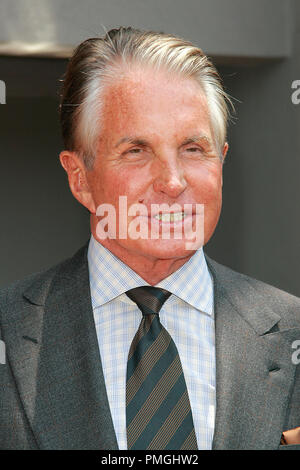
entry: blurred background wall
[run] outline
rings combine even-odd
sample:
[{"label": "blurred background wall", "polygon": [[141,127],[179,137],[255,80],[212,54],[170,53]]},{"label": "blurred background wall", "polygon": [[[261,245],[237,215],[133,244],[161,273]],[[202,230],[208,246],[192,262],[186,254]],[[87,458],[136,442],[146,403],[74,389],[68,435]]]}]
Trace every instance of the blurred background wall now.
[{"label": "blurred background wall", "polygon": [[207,253],[219,262],[299,296],[300,228],[299,212],[300,138],[300,106],[292,102],[292,82],[300,79],[300,1],[294,0],[84,0],[0,0],[0,79],[6,83],[6,104],[0,105],[0,134],[1,174],[0,197],[1,210],[0,253],[0,286],[50,266],[73,254],[89,237],[89,214],[72,198],[64,172],[59,163],[58,156],[62,146],[57,110],[59,85],[72,49],[85,38],[103,34],[104,29],[123,25],[174,33],[191,40],[201,47],[215,62],[223,78],[227,92],[234,97],[237,114],[229,129],[230,149],[224,167],[224,199],[222,216],[215,234],[206,248]]}]

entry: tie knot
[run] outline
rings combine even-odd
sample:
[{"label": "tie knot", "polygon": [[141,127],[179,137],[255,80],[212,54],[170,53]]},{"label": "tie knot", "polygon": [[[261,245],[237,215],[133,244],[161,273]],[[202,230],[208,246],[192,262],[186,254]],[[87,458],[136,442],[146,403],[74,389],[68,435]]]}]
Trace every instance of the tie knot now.
[{"label": "tie knot", "polygon": [[158,314],[164,303],[172,293],[164,289],[150,286],[142,286],[130,290],[126,292],[126,295],[137,304],[143,315],[149,315]]}]

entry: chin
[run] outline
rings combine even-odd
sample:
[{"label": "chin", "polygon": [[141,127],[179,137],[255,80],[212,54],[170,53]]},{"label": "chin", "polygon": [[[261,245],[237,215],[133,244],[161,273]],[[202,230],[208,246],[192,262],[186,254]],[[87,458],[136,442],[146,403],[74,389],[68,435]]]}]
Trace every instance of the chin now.
[{"label": "chin", "polygon": [[192,255],[196,250],[201,248],[203,244],[194,244],[190,248],[190,242],[183,240],[155,240],[151,241],[147,240],[143,241],[141,240],[138,247],[136,247],[135,252],[143,256],[151,258],[162,259],[178,259],[187,257]]}]

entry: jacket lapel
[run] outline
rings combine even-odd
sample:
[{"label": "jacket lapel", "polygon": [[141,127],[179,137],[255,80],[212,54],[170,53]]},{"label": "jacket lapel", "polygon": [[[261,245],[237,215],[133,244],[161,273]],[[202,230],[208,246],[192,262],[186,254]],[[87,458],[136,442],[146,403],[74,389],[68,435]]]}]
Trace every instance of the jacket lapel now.
[{"label": "jacket lapel", "polygon": [[24,294],[26,301],[22,314],[23,318],[9,337],[11,342],[6,346],[10,352],[11,364],[23,404],[38,445],[42,449],[117,449],[117,443],[111,418],[102,369],[91,304],[86,247],[73,258],[64,263],[54,277],[33,284]]},{"label": "jacket lapel", "polygon": [[243,277],[217,264],[207,257],[207,261],[214,280],[216,331],[216,360],[217,406],[213,449],[278,449],[286,418],[288,403],[293,386],[296,367],[292,362],[292,342],[300,337],[300,327],[283,327],[280,331],[278,325],[282,317],[266,305],[265,298]]}]

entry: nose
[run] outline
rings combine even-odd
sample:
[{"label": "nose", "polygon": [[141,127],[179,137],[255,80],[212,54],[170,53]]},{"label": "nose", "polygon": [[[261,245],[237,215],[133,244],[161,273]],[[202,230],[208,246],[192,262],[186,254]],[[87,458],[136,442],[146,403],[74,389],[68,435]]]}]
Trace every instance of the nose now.
[{"label": "nose", "polygon": [[176,198],[186,189],[187,183],[184,176],[184,172],[177,160],[173,159],[175,160],[165,162],[161,162],[157,171],[157,176],[154,181],[153,185],[154,191],[159,193],[163,193],[172,198]]}]

